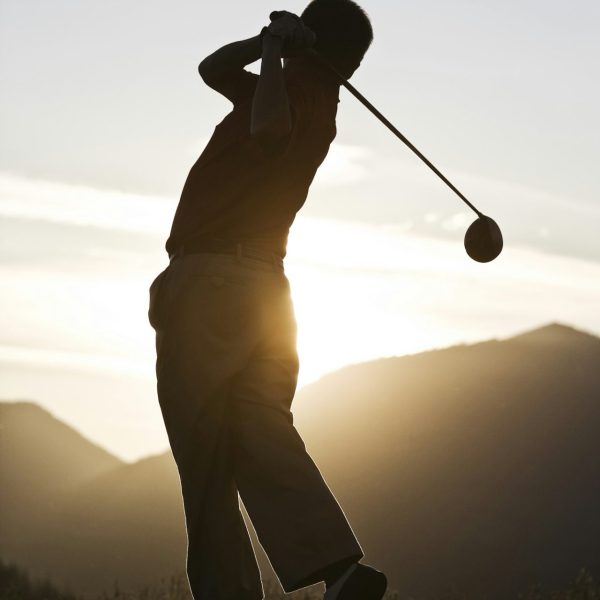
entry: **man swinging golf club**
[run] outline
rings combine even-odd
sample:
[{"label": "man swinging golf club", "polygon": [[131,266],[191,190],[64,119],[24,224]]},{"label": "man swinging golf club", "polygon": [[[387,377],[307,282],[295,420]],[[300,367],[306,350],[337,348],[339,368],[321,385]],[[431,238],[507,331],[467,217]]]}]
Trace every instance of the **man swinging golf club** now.
[{"label": "man swinging golf club", "polygon": [[[297,382],[296,321],[284,264],[289,228],[307,196],[308,189],[335,136],[340,82],[315,58],[314,51],[331,63],[342,76],[348,79],[358,67],[374,36],[365,12],[351,0],[313,0],[300,17],[284,11],[271,14],[271,23],[254,37],[222,47],[202,61],[198,69],[205,83],[231,101],[234,108],[221,122],[187,177],[166,245],[171,264],[151,282],[148,318],[156,333],[158,399],[181,482],[188,540],[187,574],[195,600],[261,600],[263,593],[259,571],[239,506],[238,492],[274,569],[287,593],[324,580],[327,600],[381,600],[387,583],[384,574],[358,562],[364,554],[338,503],[308,453],[294,425],[290,409]],[[260,77],[243,67],[261,58]]]}]

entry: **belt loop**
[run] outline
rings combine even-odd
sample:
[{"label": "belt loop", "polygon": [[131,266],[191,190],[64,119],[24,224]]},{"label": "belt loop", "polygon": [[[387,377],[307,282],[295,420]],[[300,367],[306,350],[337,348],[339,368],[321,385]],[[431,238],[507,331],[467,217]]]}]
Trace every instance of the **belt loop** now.
[{"label": "belt loop", "polygon": [[237,242],[236,247],[236,251],[237,261],[240,262],[241,262],[242,256],[242,246],[241,242]]}]

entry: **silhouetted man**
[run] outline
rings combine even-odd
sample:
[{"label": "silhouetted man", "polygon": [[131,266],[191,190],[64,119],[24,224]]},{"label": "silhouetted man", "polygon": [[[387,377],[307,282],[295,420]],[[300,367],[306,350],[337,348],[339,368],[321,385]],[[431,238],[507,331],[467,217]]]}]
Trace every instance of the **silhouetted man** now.
[{"label": "silhouetted man", "polygon": [[[370,21],[362,9],[350,0],[313,0],[300,17],[283,11],[257,36],[224,46],[202,61],[198,69],[205,83],[229,99],[234,108],[215,129],[210,141],[188,175],[166,245],[171,263],[150,285],[149,321],[156,331],[156,371],[159,402],[181,481],[188,539],[187,572],[195,600],[260,600],[263,595],[259,571],[239,506],[238,492],[286,593],[325,580],[327,600],[381,600],[387,583],[384,574],[358,562],[364,554],[342,511],[307,451],[294,425],[290,409],[297,382],[296,320],[284,266],[288,231],[335,136],[340,81],[308,51],[312,47],[348,79],[357,68],[373,37]],[[260,77],[243,68],[261,57]]]}]

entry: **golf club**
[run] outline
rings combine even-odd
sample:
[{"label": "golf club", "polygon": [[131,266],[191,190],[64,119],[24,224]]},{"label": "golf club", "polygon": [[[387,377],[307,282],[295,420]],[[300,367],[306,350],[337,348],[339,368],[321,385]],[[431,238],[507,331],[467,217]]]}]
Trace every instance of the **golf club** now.
[{"label": "golf club", "polygon": [[[501,230],[495,221],[478,210],[431,162],[428,158],[424,155],[376,108],[325,59],[311,48],[307,53],[334,74],[341,84],[427,165],[449,188],[456,193],[463,202],[476,213],[478,217],[469,227],[466,233],[464,241],[465,249],[470,258],[483,263],[492,261],[499,255],[503,247],[503,240]],[[276,20],[281,15],[277,10],[270,14],[271,21]]]}]

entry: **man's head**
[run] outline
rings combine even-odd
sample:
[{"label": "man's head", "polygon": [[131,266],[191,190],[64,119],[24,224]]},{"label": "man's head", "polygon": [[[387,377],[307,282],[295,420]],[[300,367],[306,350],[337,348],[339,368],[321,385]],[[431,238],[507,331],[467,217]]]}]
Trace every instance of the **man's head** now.
[{"label": "man's head", "polygon": [[362,59],[373,39],[373,31],[369,18],[363,9],[351,0],[312,0],[303,12],[301,16],[302,21],[307,27],[315,32],[317,38],[315,49],[321,56],[329,61],[345,78],[349,78],[359,66]]}]

